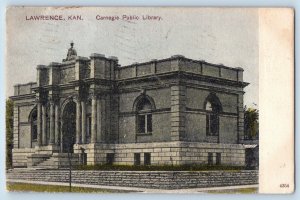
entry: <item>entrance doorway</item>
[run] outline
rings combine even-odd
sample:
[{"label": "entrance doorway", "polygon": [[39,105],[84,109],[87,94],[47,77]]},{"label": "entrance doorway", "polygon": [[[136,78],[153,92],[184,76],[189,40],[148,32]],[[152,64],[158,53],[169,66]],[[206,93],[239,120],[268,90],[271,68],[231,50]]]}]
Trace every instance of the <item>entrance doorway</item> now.
[{"label": "entrance doorway", "polygon": [[62,152],[68,153],[73,153],[73,145],[75,144],[76,134],[76,103],[72,102],[67,103],[67,104],[64,109],[62,117]]}]

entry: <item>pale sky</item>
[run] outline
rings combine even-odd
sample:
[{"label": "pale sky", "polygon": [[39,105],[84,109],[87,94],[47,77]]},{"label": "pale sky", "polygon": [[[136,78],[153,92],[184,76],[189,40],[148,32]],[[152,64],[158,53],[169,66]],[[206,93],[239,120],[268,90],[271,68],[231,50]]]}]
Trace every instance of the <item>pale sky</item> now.
[{"label": "pale sky", "polygon": [[[259,104],[258,99],[258,10],[254,8],[250,9],[215,8],[111,8],[57,8],[53,9],[47,8],[12,8],[7,11],[7,24],[6,89],[6,97],[13,95],[13,85],[20,83],[36,82],[36,65],[41,64],[48,64],[52,62],[60,62],[65,57],[71,40],[75,43],[74,47],[78,55],[87,57],[94,53],[99,53],[118,57],[120,65],[126,65],[135,62],[144,62],[153,59],[161,59],[180,54],[188,58],[199,60],[204,60],[211,63],[220,64],[231,67],[244,67],[244,81],[251,83],[245,89],[245,106],[258,108],[252,103]],[[127,15],[138,16],[140,20],[134,20],[127,22],[122,20],[110,21],[96,20],[96,15],[103,16],[120,16]],[[66,20],[57,21],[25,20],[34,15],[62,15]],[[163,19],[159,21],[141,20],[146,15],[159,16]],[[75,21],[67,20],[70,15],[81,15],[83,20]]]}]

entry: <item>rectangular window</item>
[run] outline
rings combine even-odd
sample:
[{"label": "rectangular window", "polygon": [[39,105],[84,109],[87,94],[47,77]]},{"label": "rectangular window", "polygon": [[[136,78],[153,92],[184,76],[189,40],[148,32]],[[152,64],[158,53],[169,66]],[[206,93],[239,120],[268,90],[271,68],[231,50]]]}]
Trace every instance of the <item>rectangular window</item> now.
[{"label": "rectangular window", "polygon": [[207,136],[217,136],[219,133],[219,119],[217,114],[207,114],[206,117],[206,132]]},{"label": "rectangular window", "polygon": [[139,114],[137,117],[137,133],[151,133],[152,131],[152,115],[150,114]]},{"label": "rectangular window", "polygon": [[216,165],[221,165],[221,153],[216,153]]},{"label": "rectangular window", "polygon": [[87,116],[87,128],[86,133],[87,143],[91,142],[90,141],[91,131],[91,116],[89,116],[91,115]]},{"label": "rectangular window", "polygon": [[144,153],[144,165],[151,165],[151,153]]},{"label": "rectangular window", "polygon": [[213,165],[213,153],[208,153],[208,165]]},{"label": "rectangular window", "polygon": [[149,114],[147,116],[147,133],[151,133],[152,131],[152,116],[153,115]]},{"label": "rectangular window", "polygon": [[107,153],[106,162],[107,164],[112,165],[114,163],[114,159],[115,155],[114,153]]},{"label": "rectangular window", "polygon": [[211,135],[210,130],[210,116],[208,113],[206,116],[206,135],[209,135],[207,136]]},{"label": "rectangular window", "polygon": [[145,119],[145,115],[138,115],[138,123],[137,121],[138,125],[138,133],[145,133],[145,126],[146,120]]},{"label": "rectangular window", "polygon": [[32,140],[35,141],[37,140],[37,125],[36,120],[34,123],[33,121],[32,128]]},{"label": "rectangular window", "polygon": [[134,153],[134,165],[140,165],[140,153]]},{"label": "rectangular window", "polygon": [[47,117],[46,126],[46,137],[47,135],[46,140],[46,142],[47,144],[50,138],[50,119],[51,118]]},{"label": "rectangular window", "polygon": [[218,128],[219,130],[218,125],[219,127],[218,122],[218,116],[216,114],[212,114],[210,118],[211,128],[210,127],[211,133],[211,135],[218,135]]}]

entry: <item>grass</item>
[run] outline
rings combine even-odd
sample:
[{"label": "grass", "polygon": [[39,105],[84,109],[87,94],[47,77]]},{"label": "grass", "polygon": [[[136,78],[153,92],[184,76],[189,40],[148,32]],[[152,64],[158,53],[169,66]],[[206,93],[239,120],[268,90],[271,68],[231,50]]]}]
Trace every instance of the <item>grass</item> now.
[{"label": "grass", "polygon": [[238,166],[234,166],[214,165],[213,166],[207,165],[156,165],[141,165],[137,166],[131,165],[82,165],[84,166],[79,166],[75,168],[78,170],[97,170],[118,171],[203,171],[220,170],[225,171],[223,170],[238,171],[243,170],[246,168],[244,167]]},{"label": "grass", "polygon": [[[17,192],[31,191],[34,192],[70,192],[69,188],[68,186],[52,185],[31,184],[25,183],[7,183],[7,189],[8,191]],[[76,187],[72,187],[71,190],[71,192],[78,193],[125,193],[134,192],[132,191],[122,190],[104,189],[96,188]]]},{"label": "grass", "polygon": [[210,190],[206,191],[206,193],[217,194],[253,194],[258,193],[258,188],[240,188],[236,189],[232,189],[218,190]]}]

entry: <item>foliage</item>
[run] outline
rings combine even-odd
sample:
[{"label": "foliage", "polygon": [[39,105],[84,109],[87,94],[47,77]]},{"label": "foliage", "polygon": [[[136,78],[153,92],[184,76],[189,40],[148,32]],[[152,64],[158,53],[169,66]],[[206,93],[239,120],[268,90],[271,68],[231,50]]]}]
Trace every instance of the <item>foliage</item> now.
[{"label": "foliage", "polygon": [[219,170],[244,170],[245,168],[241,166],[235,166],[215,165],[110,165],[106,164],[102,165],[97,164],[99,165],[87,165],[79,166],[75,169],[80,170],[93,170],[122,171],[200,171]]},{"label": "foliage", "polygon": [[249,139],[253,139],[258,138],[259,118],[259,111],[257,109],[249,108],[245,108],[245,113],[244,117],[245,117],[244,121],[245,125],[245,135],[248,136]]},{"label": "foliage", "polygon": [[[18,192],[24,191],[43,192],[69,192],[69,188],[68,186],[54,185],[48,185],[21,183],[7,183],[7,190],[10,191],[20,191]],[[122,190],[105,189],[97,188],[77,187],[72,187],[72,192],[81,193],[127,193],[132,191]]]},{"label": "foliage", "polygon": [[7,100],[6,101],[6,168],[11,168],[12,166],[12,157],[13,139],[13,101],[9,99]]}]

